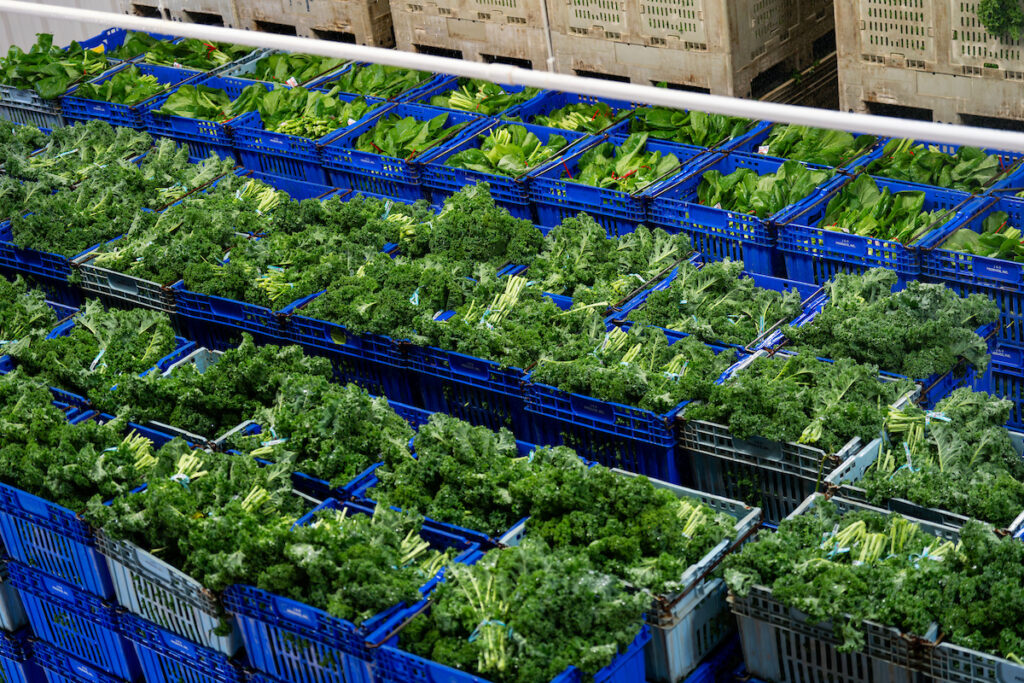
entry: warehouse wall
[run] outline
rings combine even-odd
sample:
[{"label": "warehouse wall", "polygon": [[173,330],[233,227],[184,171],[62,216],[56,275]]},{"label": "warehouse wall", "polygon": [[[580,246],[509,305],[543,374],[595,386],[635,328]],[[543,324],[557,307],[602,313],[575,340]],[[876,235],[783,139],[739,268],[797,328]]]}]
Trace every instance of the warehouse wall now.
[{"label": "warehouse wall", "polygon": [[[93,36],[108,26],[54,20],[7,13],[0,15],[0,52],[6,53],[10,45],[16,44],[23,48],[27,48],[35,42],[35,34],[43,32],[52,33],[59,44],[66,44],[72,40]],[[45,4],[113,12],[119,11],[118,0],[46,0]]]}]

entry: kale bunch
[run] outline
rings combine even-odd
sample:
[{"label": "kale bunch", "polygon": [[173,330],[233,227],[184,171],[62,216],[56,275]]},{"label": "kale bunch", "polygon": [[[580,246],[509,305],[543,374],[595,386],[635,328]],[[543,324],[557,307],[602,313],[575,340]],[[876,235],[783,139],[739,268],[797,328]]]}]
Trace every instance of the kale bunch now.
[{"label": "kale bunch", "polygon": [[541,462],[530,467],[511,486],[512,499],[521,500],[529,515],[526,538],[541,539],[554,549],[572,549],[586,556],[596,569],[656,595],[670,594],[683,588],[680,581],[685,571],[724,539],[733,536],[735,520],[697,501],[678,497],[666,489],[657,488],[645,477],[628,475],[600,466],[590,467],[580,459],[552,452]]},{"label": "kale bunch", "polygon": [[659,413],[665,413],[685,401],[699,400],[708,397],[713,382],[736,361],[735,352],[728,350],[716,355],[712,349],[690,336],[671,344],[661,329],[634,325],[628,331],[616,326],[589,349],[563,360],[545,354],[531,376],[531,381],[538,384],[551,385],[568,392],[582,394],[602,400],[629,405]]},{"label": "kale bunch", "polygon": [[887,439],[881,446],[878,458],[857,485],[866,489],[869,501],[876,505],[893,498],[907,499],[919,505],[946,510],[1005,527],[1009,525],[1024,508],[1024,462],[1018,454],[1005,427],[1012,402],[961,387],[939,403],[933,411],[926,412],[914,406],[891,410],[885,424]]},{"label": "kale bunch", "polygon": [[67,335],[45,339],[48,330],[39,330],[8,347],[7,351],[27,373],[44,379],[53,385],[80,394],[106,396],[111,388],[125,377],[149,370],[162,358],[174,350],[176,344],[174,331],[166,314],[146,309],[106,309],[96,300],[88,300],[82,310],[73,318],[74,326]]},{"label": "kale bunch", "polygon": [[588,677],[608,665],[617,653],[626,649],[639,631],[648,599],[642,594],[628,591],[622,582],[605,575],[583,554],[570,550],[550,549],[538,540],[528,538],[518,547],[492,550],[473,566],[453,565],[448,568],[445,581],[432,593],[430,611],[415,618],[400,634],[400,646],[420,656],[497,683],[532,683],[551,680],[570,666],[576,666]]},{"label": "kale bunch", "polygon": [[497,536],[508,530],[527,513],[523,503],[510,495],[510,487],[522,474],[516,466],[517,449],[514,436],[505,429],[495,432],[485,427],[474,427],[464,421],[436,412],[419,430],[413,442],[414,455],[396,450],[384,458],[384,463],[376,472],[380,482],[370,493],[384,505],[391,505],[418,512],[433,519]]},{"label": "kale bunch", "polygon": [[451,561],[451,550],[439,551],[421,536],[422,518],[379,506],[372,516],[328,509],[317,512],[314,519],[297,526],[293,517],[278,516],[268,520],[245,514],[236,506],[229,506],[223,513],[198,519],[190,528],[189,572],[213,590],[220,591],[233,584],[246,584],[304,603],[357,624],[398,604],[414,604],[421,599],[420,589]]},{"label": "kale bunch", "polygon": [[783,293],[757,287],[751,277],[741,277],[744,262],[727,260],[709,263],[699,268],[688,262],[679,265],[676,276],[666,288],[650,293],[643,305],[627,316],[640,324],[653,325],[692,335],[705,342],[748,345],[781,321],[793,319],[801,313],[801,296],[798,290],[789,290]]},{"label": "kale bunch", "polygon": [[52,404],[52,394],[38,378],[28,378],[20,368],[0,378],[0,481],[78,512],[83,510],[88,502],[98,503],[135,488],[159,467],[159,462],[173,456],[184,444],[176,439],[156,452],[149,440],[132,433],[125,436],[127,425],[122,418],[104,424],[94,421],[71,425],[60,410]]},{"label": "kale bunch", "polygon": [[409,457],[409,441],[413,436],[413,430],[388,404],[386,399],[372,397],[354,384],[342,386],[315,375],[298,375],[282,385],[272,404],[259,410],[254,418],[263,430],[259,434],[235,436],[229,440],[228,445],[251,455],[277,462],[294,461],[296,469],[306,474],[329,482],[332,487],[342,486],[371,465],[380,461],[390,462]]},{"label": "kale bunch", "polygon": [[690,243],[686,234],[670,235],[659,229],[651,230],[643,226],[620,237],[612,237],[586,213],[574,218],[567,218],[546,235],[542,251],[530,265],[526,275],[546,292],[568,296],[575,300],[590,303],[598,301],[618,302],[690,254]]},{"label": "kale bunch", "polygon": [[49,332],[58,322],[56,312],[46,304],[44,291],[30,288],[20,275],[12,281],[5,278],[0,278],[0,352],[7,345],[33,332]]},{"label": "kale bunch", "polygon": [[879,382],[877,368],[844,359],[832,363],[820,361],[810,355],[801,354],[793,356],[757,356],[748,366],[733,373],[726,382],[712,387],[705,401],[687,406],[685,414],[688,420],[702,420],[727,425],[731,434],[742,439],[758,436],[775,441],[808,444],[821,449],[828,454],[834,454],[856,436],[866,444],[880,432],[887,414],[887,407],[911,390],[913,385],[909,380]]},{"label": "kale bunch", "polygon": [[95,394],[92,398],[96,404],[109,412],[125,412],[138,421],[154,420],[209,437],[224,432],[253,417],[263,408],[274,404],[284,386],[303,376],[312,375],[327,378],[331,376],[330,362],[324,358],[307,356],[299,346],[256,346],[249,334],[243,334],[242,343],[225,352],[218,361],[202,371],[193,364],[186,364],[165,377],[158,373],[150,373],[143,377],[128,375],[121,377],[116,391]]},{"label": "kale bunch", "polygon": [[[67,188],[90,176],[103,175],[108,164],[121,162],[146,152],[154,142],[151,136],[144,131],[121,127],[114,127],[102,121],[92,120],[87,122],[53,129],[51,134],[41,139],[31,136],[31,148],[25,147],[19,153],[6,157],[5,170],[12,176],[21,180],[41,184],[50,189]],[[25,131],[37,130],[24,126]],[[21,139],[29,136],[24,134],[17,137]],[[38,149],[39,154],[31,154]]]},{"label": "kale bunch", "polygon": [[984,370],[989,360],[986,343],[974,330],[999,319],[999,308],[984,295],[977,294],[961,297],[945,286],[911,281],[904,290],[892,294],[891,289],[898,279],[895,273],[884,269],[873,269],[862,275],[839,274],[825,286],[830,301],[812,322],[800,328],[785,327],[785,333],[791,341],[791,348],[803,354],[829,358],[850,358],[857,362],[877,365],[881,370],[919,379],[950,372],[962,357],[979,372]]}]

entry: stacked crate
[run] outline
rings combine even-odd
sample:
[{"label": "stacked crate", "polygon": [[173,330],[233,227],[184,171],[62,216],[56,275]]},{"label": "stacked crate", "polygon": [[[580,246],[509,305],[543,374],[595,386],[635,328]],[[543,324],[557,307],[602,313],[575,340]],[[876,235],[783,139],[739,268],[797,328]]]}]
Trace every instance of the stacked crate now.
[{"label": "stacked crate", "polygon": [[943,122],[998,126],[1002,122],[1024,120],[1024,101],[1020,96],[1024,78],[1024,51],[1022,41],[996,37],[988,33],[977,17],[977,0],[861,0],[836,4],[837,42],[842,110],[899,115]]}]

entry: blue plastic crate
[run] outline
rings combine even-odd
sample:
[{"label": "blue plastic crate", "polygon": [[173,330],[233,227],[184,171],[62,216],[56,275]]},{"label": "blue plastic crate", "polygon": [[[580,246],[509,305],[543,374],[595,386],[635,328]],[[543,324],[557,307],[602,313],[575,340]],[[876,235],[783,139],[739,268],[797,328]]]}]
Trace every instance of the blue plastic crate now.
[{"label": "blue plastic crate", "polygon": [[641,104],[620,100],[608,99],[587,95],[554,91],[545,91],[536,97],[518,106],[514,111],[505,113],[501,118],[515,118],[527,124],[537,125],[533,120],[540,115],[548,115],[553,111],[571,104],[593,104],[604,103],[615,112],[619,120],[600,132],[609,132],[609,128],[614,127],[619,130],[622,123],[628,119],[631,112]]},{"label": "blue plastic crate", "polygon": [[723,643],[698,665],[698,667],[685,678],[681,683],[732,683],[731,675],[742,658],[738,636],[734,635]]},{"label": "blue plastic crate", "polygon": [[431,414],[429,411],[409,405],[397,402],[392,400],[388,400],[389,406],[401,417],[408,422],[413,429],[418,431],[420,427],[428,422]]},{"label": "blue plastic crate", "polygon": [[[237,619],[252,666],[261,672],[284,681],[330,683],[373,683],[373,648],[389,639],[395,628],[423,607],[425,600],[411,606],[399,604],[365,621],[359,626],[302,603],[249,586],[235,585],[228,588],[224,595],[225,606]],[[475,544],[425,523],[420,534],[435,548],[455,548],[461,552],[460,559],[479,553]],[[300,520],[299,524],[309,524],[317,510],[335,509],[357,514],[373,514],[373,509],[350,502],[345,503],[330,499]],[[427,591],[437,582],[436,578],[429,580],[423,590]]]},{"label": "blue plastic crate", "polygon": [[[434,74],[419,85],[387,99],[390,102],[414,102],[424,95],[437,89],[451,79],[451,76]],[[308,87],[316,87],[328,90],[336,86],[336,82],[340,76],[354,68],[361,68],[369,65],[369,62],[359,62],[354,64],[348,64],[341,68],[335,69],[325,75],[312,80],[308,83]]]},{"label": "blue plastic crate", "polygon": [[[90,38],[78,42],[81,47],[86,50],[94,50],[101,48],[100,52],[106,54],[122,47],[130,31],[125,28],[109,28]],[[159,40],[175,42],[182,39],[168,34],[148,33],[152,37]],[[114,58],[108,56],[108,60],[115,64],[125,60]],[[137,55],[129,60],[135,60],[139,55]]]},{"label": "blue plastic crate", "polygon": [[[817,226],[823,221],[829,202],[841,192],[857,176],[841,176],[778,221],[777,248],[783,255],[787,278],[821,285],[839,272],[856,273],[879,267],[895,271],[902,286],[910,279],[916,279],[920,272],[920,261],[917,249],[923,240],[907,246],[895,241],[840,232]],[[971,202],[971,196],[965,193],[934,188],[877,177],[873,177],[880,189],[888,189],[893,193],[909,191],[925,191],[924,211],[947,210],[932,226],[939,229],[956,218],[957,212]]]},{"label": "blue plastic crate", "polygon": [[113,606],[64,582],[15,562],[10,562],[9,567],[12,581],[21,594],[32,630],[37,637],[108,673],[127,681],[133,681],[141,671],[133,650],[123,639],[118,631],[116,614]]},{"label": "blue plastic crate", "polygon": [[[741,169],[749,169],[760,175],[776,173],[783,164],[782,160],[735,153],[724,154],[708,153],[688,173],[649,189],[648,223],[673,233],[684,232],[690,237],[694,249],[713,260],[730,259],[743,261],[748,272],[772,276],[780,274],[775,257],[775,234],[773,223],[789,213],[793,207],[787,207],[775,215],[762,219],[752,215],[698,204],[698,189],[706,172],[716,170],[726,176]],[[808,168],[822,170],[826,167],[804,164]]]},{"label": "blue plastic crate", "polygon": [[16,633],[0,631],[0,673],[5,683],[37,683],[42,675],[32,658],[31,649],[28,639],[31,635],[29,630],[25,629]]},{"label": "blue plastic crate", "polygon": [[[676,454],[677,429],[676,422],[689,401],[684,401],[665,413],[660,415],[648,410],[564,391],[552,386],[532,382],[528,375],[526,386],[526,410],[534,420],[538,445],[564,445],[574,448],[581,456],[609,467],[614,467],[675,484],[685,484],[684,473],[678,469]],[[734,353],[742,357],[734,348],[708,344],[715,353]]]},{"label": "blue plastic crate", "polygon": [[[243,117],[226,122],[217,122],[178,116],[169,116],[156,113],[170,97],[170,93],[149,101],[144,108],[144,118],[146,129],[151,135],[170,138],[189,147],[189,160],[194,163],[200,162],[215,153],[222,158],[236,160],[235,148],[233,144],[231,127]],[[188,84],[198,87],[204,86],[220,90],[233,100],[237,99],[244,88],[258,83],[268,91],[276,87],[272,83],[217,76],[207,76]]]},{"label": "blue plastic crate", "polygon": [[567,145],[558,156],[564,156],[572,150],[575,145],[588,136],[581,133],[529,125],[490,121],[481,126],[472,128],[442,148],[435,154],[425,157],[420,171],[422,185],[429,190],[430,202],[439,208],[446,199],[466,186],[487,182],[496,204],[505,208],[515,217],[533,221],[533,210],[528,189],[529,171],[518,178],[489,173],[484,173],[446,165],[447,160],[453,155],[464,150],[480,147],[484,139],[499,128],[517,125],[525,128],[545,143],[555,134],[566,138]]},{"label": "blue plastic crate", "polygon": [[[335,139],[344,131],[350,129],[354,121],[315,140],[282,133],[273,133],[266,130],[259,112],[250,112],[235,120],[232,130],[234,145],[239,161],[245,167],[256,171],[314,184],[332,185],[321,165],[320,148],[328,142]],[[336,98],[347,103],[360,97],[338,92]],[[365,98],[372,111],[381,101],[375,98]]]},{"label": "blue plastic crate", "polygon": [[[785,158],[768,156],[766,142],[773,129],[777,126],[784,126],[788,124],[777,124],[770,122],[761,122],[755,129],[746,135],[736,139],[730,147],[731,151],[752,155],[762,156],[767,158],[783,160]],[[867,164],[879,155],[884,138],[876,138],[874,142],[863,150],[860,154],[837,167],[846,170],[852,170]],[[860,135],[859,133],[851,133],[856,137]]]},{"label": "blue plastic crate", "polygon": [[193,292],[185,288],[184,282],[180,281],[172,286],[178,314],[185,318],[202,323],[210,323],[247,332],[283,342],[287,341],[280,318],[269,308],[216,296]]},{"label": "blue plastic crate", "polygon": [[118,615],[120,632],[133,646],[140,663],[145,683],[243,683],[245,678],[242,670],[225,655],[187,640],[129,612],[123,612]]},{"label": "blue plastic crate", "polygon": [[[146,128],[144,117],[146,106],[155,98],[151,98],[132,105],[117,104],[98,100],[84,99],[75,95],[78,85],[60,98],[60,105],[64,117],[68,122],[98,120],[104,121],[112,125],[142,130]],[[124,70],[137,67],[143,75],[152,75],[169,89],[187,82],[203,73],[197,70],[144,64],[125,63],[107,72],[92,81],[94,83],[102,83]]]},{"label": "blue plastic crate", "polygon": [[1017,348],[1008,348],[998,347],[992,353],[992,379],[991,393],[1012,402],[1013,406],[1007,424],[1009,428],[1017,430],[1024,430],[1024,350]]},{"label": "blue plastic crate", "polygon": [[[752,278],[756,287],[781,292],[793,289],[799,291],[803,300],[804,311],[818,298],[814,296],[820,292],[822,288],[816,285],[746,272],[742,272],[740,278]],[[617,319],[627,319],[635,311],[643,306],[651,293],[669,288],[678,275],[678,267],[670,272],[667,277],[651,287],[643,291],[624,305]],[[759,340],[755,339],[743,344],[729,344],[722,342],[715,342],[719,345],[744,350],[748,348],[755,350],[763,347],[759,344],[754,344]],[[677,341],[687,335],[677,331],[661,327],[670,341]],[[778,324],[793,322],[788,320],[776,321],[769,320],[764,322],[768,327],[765,334]]]},{"label": "blue plastic crate", "polygon": [[973,294],[984,294],[997,303],[1000,310],[999,345],[1007,347],[1024,348],[1024,264],[1002,259],[990,258],[946,249],[941,246],[957,229],[966,228],[980,233],[984,219],[994,212],[1003,211],[1008,214],[1007,225],[1024,229],[1024,199],[1005,196],[992,196],[977,199],[961,211],[957,219],[927,235],[920,243],[921,279],[928,282],[945,284],[962,296]]},{"label": "blue plastic crate", "polygon": [[[609,236],[619,236],[631,232],[646,219],[644,194],[665,179],[656,181],[632,194],[620,191],[575,183],[567,180],[577,173],[581,156],[596,144],[609,142],[618,148],[628,137],[623,134],[613,134],[598,138],[590,138],[591,144],[575,146],[570,153],[532,173],[530,184],[530,196],[536,208],[538,225],[545,227],[553,227],[581,212],[586,212],[605,228]],[[670,177],[684,176],[698,166],[706,153],[703,148],[666,142],[649,138],[645,147],[645,151],[658,151],[664,155],[673,154],[679,159],[681,166]]]},{"label": "blue plastic crate", "polygon": [[358,151],[354,146],[359,137],[371,130],[383,119],[390,116],[413,117],[420,121],[427,121],[447,112],[446,128],[449,132],[447,136],[436,142],[433,147],[419,151],[420,157],[462,134],[467,128],[485,120],[478,115],[462,112],[456,112],[419,104],[405,103],[380,107],[373,111],[322,148],[322,163],[330,184],[359,191],[389,196],[400,201],[413,201],[424,198],[418,169],[419,159],[414,156],[408,159],[401,159],[385,155]]},{"label": "blue plastic crate", "polygon": [[0,224],[0,269],[9,273],[33,276],[39,283],[66,298],[72,297],[72,288],[69,282],[72,270],[71,262],[89,252],[93,247],[71,257],[15,245],[10,221],[5,221]]},{"label": "blue plastic crate", "polygon": [[341,191],[328,185],[306,182],[259,172],[252,172],[251,177],[286,193],[293,199],[298,201],[315,198],[326,199],[336,195],[343,197],[347,191]]},{"label": "blue plastic crate", "polygon": [[[430,105],[433,97],[450,93],[460,87],[460,82],[469,79],[455,78],[449,78],[437,87],[430,89],[407,101],[426,105]],[[508,117],[517,116],[521,108],[542,96],[545,91],[540,91],[531,98],[493,114],[484,114],[478,111],[473,113],[494,117]],[[527,86],[497,83],[505,92],[511,94],[523,92]],[[451,111],[462,111],[446,107],[442,107]]]},{"label": "blue plastic crate", "polygon": [[76,658],[45,642],[35,640],[31,647],[33,660],[40,668],[48,683],[124,683],[121,679],[99,670],[81,660]]},{"label": "blue plastic crate", "polygon": [[[1024,155],[1020,153],[1004,151],[989,148],[985,148],[981,150],[990,155],[996,155],[999,159],[999,163],[1004,175],[998,177],[987,187],[982,189],[984,194],[1000,188],[1006,188],[1024,183],[1024,168],[1020,163]],[[918,140],[914,142],[924,144],[941,152],[952,155],[962,146],[953,144]],[[909,185],[919,190],[930,189],[944,189],[929,185],[905,181]],[[892,138],[882,138],[875,158],[882,158],[881,148]]]},{"label": "blue plastic crate", "polygon": [[[376,656],[378,683],[488,683],[485,679],[403,651],[400,646],[388,644],[380,648]],[[644,625],[625,652],[617,654],[610,664],[596,673],[593,678],[594,683],[636,683],[644,681],[644,648],[651,638],[649,627]],[[550,683],[579,683],[584,680],[582,672],[574,667],[569,667],[566,671],[554,677]]]},{"label": "blue plastic crate", "polygon": [[397,341],[385,336],[370,334],[356,334],[349,331],[343,325],[301,315],[302,307],[325,292],[321,291],[313,295],[296,300],[280,311],[282,329],[285,339],[337,362],[336,371],[342,371],[338,381],[352,382],[376,395],[383,395],[403,403],[412,403],[415,398],[406,368],[405,357]]}]

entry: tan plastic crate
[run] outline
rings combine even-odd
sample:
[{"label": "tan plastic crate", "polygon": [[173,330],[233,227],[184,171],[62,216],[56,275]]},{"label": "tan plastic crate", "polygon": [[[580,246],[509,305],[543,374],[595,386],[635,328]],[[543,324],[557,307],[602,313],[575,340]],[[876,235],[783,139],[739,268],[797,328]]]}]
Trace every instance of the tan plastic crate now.
[{"label": "tan plastic crate", "polygon": [[230,28],[240,28],[237,18],[236,4],[235,0],[121,0],[121,10],[127,14],[180,21],[187,23],[195,23],[222,26]]},{"label": "tan plastic crate", "polygon": [[394,47],[394,40],[389,0],[238,0],[236,4],[238,20],[241,28],[360,44],[381,47]]}]

